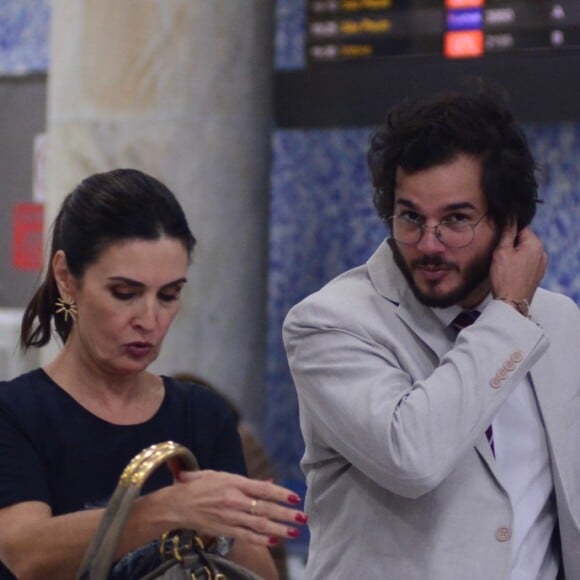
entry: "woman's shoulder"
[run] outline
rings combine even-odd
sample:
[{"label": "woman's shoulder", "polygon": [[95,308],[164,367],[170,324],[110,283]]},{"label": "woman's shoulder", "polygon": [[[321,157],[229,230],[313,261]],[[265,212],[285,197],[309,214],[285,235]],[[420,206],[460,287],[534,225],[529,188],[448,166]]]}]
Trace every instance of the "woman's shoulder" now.
[{"label": "woman's shoulder", "polygon": [[60,389],[56,388],[54,384],[48,376],[40,367],[6,381],[0,381],[0,412],[3,418],[13,424],[27,425],[32,428],[37,424],[42,422],[42,418],[54,408],[61,400]]},{"label": "woman's shoulder", "polygon": [[0,381],[0,387],[15,386],[25,385],[30,384],[34,384],[40,380],[48,380],[48,377],[44,371],[40,368],[35,368],[35,369],[28,371],[13,378],[8,380]]},{"label": "woman's shoulder", "polygon": [[44,388],[51,383],[50,379],[40,367],[22,374],[9,380],[4,381],[0,381],[0,401],[23,402],[27,400],[36,398],[39,392],[43,392]]}]

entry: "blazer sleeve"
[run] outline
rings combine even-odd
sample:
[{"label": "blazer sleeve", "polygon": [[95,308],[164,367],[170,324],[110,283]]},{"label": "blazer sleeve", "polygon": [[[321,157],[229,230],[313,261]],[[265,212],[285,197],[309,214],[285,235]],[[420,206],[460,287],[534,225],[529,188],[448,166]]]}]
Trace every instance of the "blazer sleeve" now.
[{"label": "blazer sleeve", "polygon": [[[418,497],[430,491],[445,479],[461,458],[481,437],[499,407],[548,347],[548,341],[541,328],[502,302],[493,301],[473,326],[462,331],[455,344],[440,360],[432,362],[428,370],[420,360],[425,347],[413,332],[401,333],[401,327],[394,328],[392,313],[366,312],[352,304],[350,308],[337,308],[315,295],[293,308],[286,318],[283,332],[289,363],[299,398],[301,427],[307,444],[305,460],[314,462],[335,459],[340,456],[390,492],[409,497]],[[499,372],[504,375],[499,385],[492,384]]]}]

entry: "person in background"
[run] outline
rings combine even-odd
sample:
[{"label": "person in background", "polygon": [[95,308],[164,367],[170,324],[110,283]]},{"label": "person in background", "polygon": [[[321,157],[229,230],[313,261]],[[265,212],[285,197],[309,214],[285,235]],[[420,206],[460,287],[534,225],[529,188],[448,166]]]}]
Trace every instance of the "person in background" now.
[{"label": "person in background", "polygon": [[390,111],[385,127],[374,135],[367,155],[375,189],[374,203],[390,234],[365,264],[344,273],[291,309],[284,323],[284,342],[299,398],[300,421],[306,447],[302,462],[307,481],[306,511],[309,515],[311,538],[307,568],[307,579],[379,578],[397,580],[547,580],[580,578],[580,355],[580,317],[577,305],[565,296],[539,288],[548,260],[542,244],[530,227],[537,203],[536,165],[522,129],[517,125],[500,92],[480,84],[477,90],[441,95],[417,103],[405,102]]},{"label": "person in background", "polygon": [[[254,479],[275,481],[276,477],[273,466],[264,446],[248,424],[242,418],[240,412],[235,404],[210,382],[197,374],[186,372],[172,374],[173,378],[181,382],[200,385],[222,396],[230,409],[235,421],[240,439],[248,477]],[[279,580],[288,580],[287,558],[285,542],[283,540],[275,545],[269,546],[278,574]]]},{"label": "person in background", "polygon": [[247,479],[236,423],[223,399],[204,388],[153,374],[146,369],[157,358],[166,333],[177,313],[195,241],[179,203],[168,188],[153,177],[133,169],[119,169],[86,177],[64,200],[53,227],[49,266],[42,282],[25,311],[20,339],[24,348],[41,347],[50,341],[53,326],[64,345],[54,359],[44,366],[0,385],[0,578],[57,579],[73,578],[107,503],[125,466],[138,452],[152,444],[172,440],[193,450],[202,470],[179,473],[174,482],[169,470],[159,470],[149,479],[131,511],[116,554],[119,559],[167,531],[182,528],[197,530],[200,535],[235,540],[219,543],[224,554],[266,578],[278,577],[267,547],[282,538],[298,536],[297,525],[305,521],[304,513],[288,507],[300,501],[292,491],[269,482]]}]

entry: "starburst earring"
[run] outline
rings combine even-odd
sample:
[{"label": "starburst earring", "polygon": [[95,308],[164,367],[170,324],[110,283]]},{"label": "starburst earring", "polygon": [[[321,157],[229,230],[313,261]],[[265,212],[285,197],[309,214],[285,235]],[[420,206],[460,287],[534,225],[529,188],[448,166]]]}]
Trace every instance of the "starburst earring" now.
[{"label": "starburst earring", "polygon": [[65,322],[68,322],[68,317],[70,316],[72,320],[76,320],[78,312],[76,304],[73,299],[59,297],[56,302],[56,314],[62,314]]}]

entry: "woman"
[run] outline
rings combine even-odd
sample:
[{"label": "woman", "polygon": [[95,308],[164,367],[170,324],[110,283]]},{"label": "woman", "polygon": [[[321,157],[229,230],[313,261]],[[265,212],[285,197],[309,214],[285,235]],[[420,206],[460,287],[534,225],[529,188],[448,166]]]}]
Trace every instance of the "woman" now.
[{"label": "woman", "polygon": [[291,491],[268,482],[247,479],[235,423],[224,402],[210,391],[147,372],[147,367],[157,358],[163,339],[178,310],[195,241],[182,210],[172,193],[161,182],[136,170],[120,169],[87,177],[64,201],[53,228],[49,270],[24,313],[21,338],[23,348],[43,346],[50,341],[52,324],[64,345],[53,362],[0,385],[0,561],[0,578],[73,578],[103,512],[102,508],[113,491],[123,468],[136,453],[153,443],[172,440],[189,447],[197,457],[202,471],[182,473],[174,483],[168,470],[159,469],[147,483],[131,513],[117,552],[119,558],[171,529],[188,528],[209,536],[227,536],[235,540],[228,557],[266,577],[276,577],[275,569],[266,547],[282,538],[298,536],[295,525],[307,521],[303,513],[280,504],[296,504],[300,500]]}]

